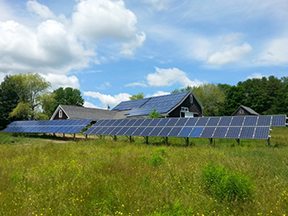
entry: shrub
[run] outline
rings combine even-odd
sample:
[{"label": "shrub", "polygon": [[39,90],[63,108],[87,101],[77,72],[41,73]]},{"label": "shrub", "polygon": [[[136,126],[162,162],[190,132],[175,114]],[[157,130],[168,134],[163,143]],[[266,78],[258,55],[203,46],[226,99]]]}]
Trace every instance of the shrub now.
[{"label": "shrub", "polygon": [[203,170],[202,174],[202,178],[205,190],[210,194],[220,201],[227,201],[231,202],[236,201],[246,201],[251,199],[252,193],[252,184],[250,180],[245,176],[231,171],[226,169],[222,166],[220,166],[209,164]]},{"label": "shrub", "polygon": [[159,149],[153,153],[150,160],[150,164],[155,167],[157,167],[164,163],[164,157],[166,154],[166,153],[165,149],[159,148],[161,149]]}]

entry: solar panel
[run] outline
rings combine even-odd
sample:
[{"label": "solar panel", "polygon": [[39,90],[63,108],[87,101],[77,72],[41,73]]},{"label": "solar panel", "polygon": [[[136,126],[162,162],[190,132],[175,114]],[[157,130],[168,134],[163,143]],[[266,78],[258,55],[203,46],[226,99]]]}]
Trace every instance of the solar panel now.
[{"label": "solar panel", "polygon": [[271,118],[273,117],[269,116],[260,116],[258,117],[257,126],[270,126],[271,124]]},{"label": "solar panel", "polygon": [[239,138],[239,134],[240,134],[241,127],[230,127],[230,129],[229,127],[226,135],[225,138]]},{"label": "solar panel", "polygon": [[256,126],[258,118],[258,116],[246,116],[244,120],[243,126]]},{"label": "solar panel", "polygon": [[153,127],[147,127],[142,131],[141,136],[149,136],[151,132],[153,129]]},{"label": "solar panel", "polygon": [[211,138],[225,138],[226,132],[227,134],[228,127],[216,127],[215,131],[214,132],[214,133]]},{"label": "solar panel", "polygon": [[9,124],[8,127],[3,131],[7,132],[18,133],[79,133],[87,126],[91,123],[91,120],[48,120],[44,121],[16,121]]},{"label": "solar panel", "polygon": [[202,132],[204,128],[205,127],[194,127],[192,131],[189,136],[192,137],[197,138],[201,137]]},{"label": "solar panel", "polygon": [[159,135],[159,134],[163,128],[161,127],[154,127],[150,134],[150,136],[155,136],[155,137]]},{"label": "solar panel", "polygon": [[242,139],[253,139],[254,137],[254,135],[255,127],[242,127],[242,130],[241,130],[239,138]]},{"label": "solar panel", "polygon": [[256,127],[254,137],[254,139],[267,139],[269,138],[270,128],[268,127]]},{"label": "solar panel", "polygon": [[196,126],[205,126],[207,123],[209,119],[208,117],[201,117],[203,118],[198,118],[198,121],[196,122]]},{"label": "solar panel", "polygon": [[232,118],[233,117],[226,116],[225,117],[221,117],[219,122],[218,125],[219,126],[229,126],[231,122]]},{"label": "solar panel", "polygon": [[272,121],[271,125],[274,126],[286,126],[286,116],[284,115],[275,115],[277,116],[272,116]]},{"label": "solar panel", "polygon": [[205,129],[204,127],[203,134],[202,132],[201,137],[206,138],[211,138],[216,128],[217,127],[206,127]]},{"label": "solar panel", "polygon": [[168,137],[177,137],[182,128],[180,127],[174,127],[174,129],[173,127],[168,135]]},{"label": "solar panel", "polygon": [[233,116],[231,121],[230,126],[242,126],[244,120],[244,116]]},{"label": "solar panel", "polygon": [[220,118],[218,117],[210,117],[208,121],[207,126],[217,126],[220,120]]}]

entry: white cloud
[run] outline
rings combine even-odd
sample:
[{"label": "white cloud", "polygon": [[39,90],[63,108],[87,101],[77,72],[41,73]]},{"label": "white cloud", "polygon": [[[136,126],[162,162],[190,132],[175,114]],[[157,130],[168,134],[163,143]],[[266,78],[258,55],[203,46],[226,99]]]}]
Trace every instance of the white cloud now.
[{"label": "white cloud", "polygon": [[51,83],[51,85],[52,89],[56,89],[60,87],[67,88],[65,87],[80,88],[80,86],[79,81],[77,77],[73,75],[72,76],[68,76],[63,74],[54,74],[51,73],[47,74],[41,74],[42,77],[44,77],[44,79]]},{"label": "white cloud", "polygon": [[146,97],[153,97],[167,95],[172,94],[169,92],[162,91],[158,91],[153,94]]},{"label": "white cloud", "polygon": [[251,75],[246,78],[248,79],[260,79],[264,77],[266,77],[266,76],[260,73],[255,73],[251,74]]},{"label": "white cloud", "polygon": [[196,80],[191,80],[187,77],[186,73],[181,70],[177,68],[166,68],[168,69],[160,68],[156,68],[156,72],[155,73],[151,73],[147,75],[147,81],[148,85],[153,86],[159,87],[164,86],[171,86],[171,85],[179,83],[180,84],[184,87],[187,86],[198,86],[202,84],[203,84],[203,82]]},{"label": "white cloud", "polygon": [[133,83],[129,83],[124,86],[126,87],[147,87],[148,85],[146,83],[142,82],[131,82]]},{"label": "white cloud", "polygon": [[7,74],[1,73],[0,74],[0,83],[3,82],[6,75]]},{"label": "white cloud", "polygon": [[288,37],[283,37],[279,38],[271,39],[264,47],[262,53],[261,52],[257,61],[257,64],[266,65],[275,65],[288,64]]},{"label": "white cloud", "polygon": [[245,43],[239,46],[230,47],[222,51],[219,51],[211,54],[208,58],[207,62],[208,64],[217,65],[222,65],[231,63],[239,61],[243,56],[251,52],[252,50],[252,48],[249,44]]},{"label": "white cloud", "polygon": [[130,94],[126,93],[122,93],[115,95],[111,95],[103,94],[99,92],[90,91],[86,91],[85,93],[84,91],[84,96],[89,97],[91,97],[100,100],[100,101],[104,107],[107,107],[109,105],[111,107],[115,106],[121,102],[123,101],[130,100],[128,99],[132,96]]},{"label": "white cloud", "polygon": [[103,109],[103,107],[99,107],[90,102],[86,101],[85,100],[83,106],[89,108],[96,108]]},{"label": "white cloud", "polygon": [[51,10],[46,6],[36,1],[38,0],[28,0],[27,5],[28,10],[36,14],[42,18],[45,19],[54,18],[55,16]]},{"label": "white cloud", "polygon": [[[137,23],[137,17],[131,10],[127,9],[123,0],[119,0],[115,1],[111,0],[82,0],[77,3],[76,8],[72,16],[72,26],[76,34],[81,38],[90,44],[102,40],[113,39],[120,43],[120,47],[119,50],[120,54],[127,56],[132,56],[136,48],[140,47],[144,42],[146,37],[144,32],[139,32],[136,27]],[[111,44],[111,41],[108,42]]]},{"label": "white cloud", "polygon": [[18,73],[23,72],[60,73],[66,74],[69,70],[84,67],[88,65],[88,61],[87,57],[91,56],[92,53],[84,49],[80,43],[70,33],[66,31],[65,26],[61,23],[54,20],[47,20],[47,21],[40,23],[36,29],[31,29],[19,23],[12,21],[0,22],[0,70],[3,72]]}]

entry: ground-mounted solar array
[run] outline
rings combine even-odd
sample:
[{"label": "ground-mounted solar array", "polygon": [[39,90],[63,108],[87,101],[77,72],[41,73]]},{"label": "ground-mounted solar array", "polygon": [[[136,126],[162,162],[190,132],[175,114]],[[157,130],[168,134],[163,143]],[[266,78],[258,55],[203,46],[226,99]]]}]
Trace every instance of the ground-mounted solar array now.
[{"label": "ground-mounted solar array", "polygon": [[274,116],[235,116],[213,117],[182,118],[172,118],[150,119],[132,119],[110,120],[100,120],[84,133],[88,135],[103,135],[126,136],[162,137],[205,138],[216,138],[251,139],[268,139],[269,137],[270,128],[273,127],[286,126],[286,115],[276,115]]},{"label": "ground-mounted solar array", "polygon": [[81,120],[58,120],[36,121],[15,121],[8,125],[8,126],[4,131],[4,132],[17,133],[57,133],[72,134],[79,133],[86,127],[91,123],[91,120],[83,119]]}]

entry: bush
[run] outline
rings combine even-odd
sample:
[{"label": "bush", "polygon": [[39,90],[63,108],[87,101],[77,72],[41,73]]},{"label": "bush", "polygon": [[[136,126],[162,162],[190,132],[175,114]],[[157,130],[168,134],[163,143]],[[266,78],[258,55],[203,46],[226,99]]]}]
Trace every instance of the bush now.
[{"label": "bush", "polygon": [[150,160],[150,164],[155,167],[157,167],[164,163],[164,158],[166,154],[166,153],[165,149],[159,148],[161,149],[159,149],[153,153]]},{"label": "bush", "polygon": [[206,191],[220,201],[227,201],[231,202],[238,201],[246,201],[251,199],[252,193],[252,184],[250,180],[246,176],[239,174],[233,172],[226,169],[222,166],[218,166],[210,164],[203,169],[202,176],[204,187]]}]

